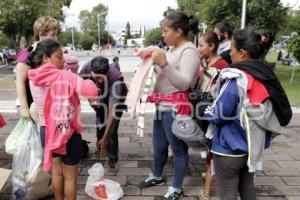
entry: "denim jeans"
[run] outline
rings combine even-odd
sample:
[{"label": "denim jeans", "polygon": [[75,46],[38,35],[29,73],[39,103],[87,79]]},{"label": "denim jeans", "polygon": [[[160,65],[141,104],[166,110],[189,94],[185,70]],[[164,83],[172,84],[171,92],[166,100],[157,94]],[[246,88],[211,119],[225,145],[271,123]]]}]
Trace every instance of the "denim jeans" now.
[{"label": "denim jeans", "polygon": [[[110,162],[112,162],[116,163],[118,160],[118,150],[119,146],[118,137],[118,131],[120,119],[123,113],[124,112],[116,112],[116,118],[113,120],[111,129],[110,130],[109,138],[107,142],[107,155]],[[97,141],[101,140],[104,134],[106,128],[106,124],[107,116],[105,112],[96,112],[97,140]]]},{"label": "denim jeans", "polygon": [[180,140],[173,134],[172,129],[172,124],[174,120],[175,115],[175,111],[156,111],[156,118],[153,125],[153,137],[154,159],[154,168],[153,172],[154,176],[158,177],[162,176],[163,169],[168,157],[168,146],[170,145],[174,155],[174,172],[173,187],[181,190],[183,180],[186,170],[188,166],[189,159],[188,154],[188,146],[184,142]]},{"label": "denim jeans", "polygon": [[254,185],[254,173],[249,173],[247,165],[247,156],[241,157],[230,157],[224,156],[214,155],[214,164],[215,168],[216,176],[220,184],[221,200],[237,200],[237,193],[240,193],[241,200],[256,200],[256,191]]}]

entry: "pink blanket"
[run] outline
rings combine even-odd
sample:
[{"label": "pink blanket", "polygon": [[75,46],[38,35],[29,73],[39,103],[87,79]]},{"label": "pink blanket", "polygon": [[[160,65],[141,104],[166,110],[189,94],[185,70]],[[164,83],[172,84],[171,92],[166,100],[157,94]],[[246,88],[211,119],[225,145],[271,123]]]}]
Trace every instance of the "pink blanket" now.
[{"label": "pink blanket", "polygon": [[134,117],[136,114],[137,105],[139,104],[141,98],[143,93],[143,89],[145,85],[145,81],[147,77],[149,70],[153,63],[151,55],[155,49],[158,49],[158,47],[151,46],[144,49],[139,49],[135,50],[135,55],[139,56],[142,60],[142,62],[140,63],[138,68],[134,75],[134,77],[132,78],[130,86],[129,91],[126,98],[125,103],[127,105],[129,114]]}]

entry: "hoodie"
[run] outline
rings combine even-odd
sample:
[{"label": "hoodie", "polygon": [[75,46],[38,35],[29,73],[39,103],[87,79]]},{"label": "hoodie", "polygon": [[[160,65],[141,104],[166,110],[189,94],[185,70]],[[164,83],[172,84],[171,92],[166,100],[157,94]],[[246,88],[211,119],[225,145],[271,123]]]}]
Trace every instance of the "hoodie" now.
[{"label": "hoodie", "polygon": [[270,100],[272,103],[274,111],[278,119],[281,126],[287,126],[290,121],[292,117],[292,112],[290,104],[287,96],[280,83],[278,79],[272,70],[267,65],[260,61],[242,61],[244,62],[239,62],[229,66],[232,68],[234,68],[242,70],[246,72],[258,80],[265,86],[267,90],[270,95]]},{"label": "hoodie", "polygon": [[44,163],[43,167],[44,171],[50,171],[52,167],[52,153],[64,155],[66,154],[66,146],[68,141],[74,132],[81,133],[82,131],[82,127],[80,119],[80,104],[79,95],[91,98],[96,98],[98,95],[98,91],[96,86],[91,80],[84,80],[77,75],[69,71],[58,69],[55,65],[48,63],[36,69],[29,69],[28,76],[34,85],[46,88],[45,96],[46,94],[44,105],[44,115],[46,130],[45,144],[44,159]]}]

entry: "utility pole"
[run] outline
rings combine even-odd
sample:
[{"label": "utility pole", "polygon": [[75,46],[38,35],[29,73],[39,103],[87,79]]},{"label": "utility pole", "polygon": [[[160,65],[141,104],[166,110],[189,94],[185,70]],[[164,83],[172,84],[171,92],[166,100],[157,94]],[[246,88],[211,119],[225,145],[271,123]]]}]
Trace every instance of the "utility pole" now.
[{"label": "utility pole", "polygon": [[100,46],[101,48],[100,43],[100,14],[98,14],[97,17],[98,31],[98,48],[100,51]]},{"label": "utility pole", "polygon": [[74,38],[74,28],[73,26],[71,30],[72,36],[72,46],[74,51],[75,51]]},{"label": "utility pole", "polygon": [[242,9],[241,25],[241,29],[244,29],[246,24],[246,19],[247,5],[247,0],[243,0]]}]

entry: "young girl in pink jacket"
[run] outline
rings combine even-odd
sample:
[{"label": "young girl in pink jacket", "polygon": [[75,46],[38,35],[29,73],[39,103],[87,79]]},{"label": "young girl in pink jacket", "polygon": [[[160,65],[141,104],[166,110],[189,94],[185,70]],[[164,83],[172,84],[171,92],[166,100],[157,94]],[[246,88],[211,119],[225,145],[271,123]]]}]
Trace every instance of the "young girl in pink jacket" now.
[{"label": "young girl in pink jacket", "polygon": [[81,138],[82,126],[80,120],[80,106],[79,95],[92,99],[98,97],[98,90],[95,84],[89,80],[84,80],[77,75],[67,70],[63,70],[64,66],[63,52],[61,46],[57,41],[50,39],[45,39],[39,43],[34,51],[29,57],[30,66],[34,69],[29,70],[28,74],[32,94],[41,122],[41,130],[40,128],[42,142],[44,146],[44,160],[43,169],[46,171],[52,171],[52,185],[56,200],[71,199],[76,199],[77,174],[78,170],[82,144],[82,136]]}]

